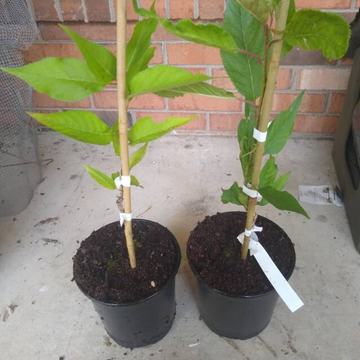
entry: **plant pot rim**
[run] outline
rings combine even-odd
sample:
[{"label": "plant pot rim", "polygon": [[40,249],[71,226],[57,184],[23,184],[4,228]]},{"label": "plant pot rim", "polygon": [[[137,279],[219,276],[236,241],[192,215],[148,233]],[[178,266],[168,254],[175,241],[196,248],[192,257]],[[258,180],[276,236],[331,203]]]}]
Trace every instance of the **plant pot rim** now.
[{"label": "plant pot rim", "polygon": [[[202,286],[219,294],[220,295],[230,297],[236,299],[251,299],[260,298],[268,295],[276,291],[274,288],[266,292],[260,294],[254,295],[248,295],[230,294],[216,289],[211,287],[204,283],[200,277],[198,272],[195,268],[189,256],[189,248],[190,247],[186,246],[186,254],[189,265],[198,282],[200,282]],[[295,259],[287,277],[286,276],[286,280],[289,280],[295,268],[296,260],[296,253],[295,255]],[[218,212],[214,215],[220,214],[235,213],[245,213],[242,211],[229,211],[227,212]],[[257,215],[264,219],[273,223],[277,227],[284,231],[282,228],[271,220],[263,216]],[[214,216],[213,214],[209,217]],[[197,228],[195,227],[193,231]]]},{"label": "plant pot rim", "polygon": [[[74,280],[75,283],[82,293],[92,301],[102,305],[116,307],[121,307],[134,306],[150,300],[157,295],[162,292],[169,286],[170,286],[172,281],[177,274],[180,266],[181,260],[181,252],[180,247],[175,237],[168,228],[156,222],[150,220],[144,219],[134,219],[131,221],[136,221],[145,222],[149,223],[156,224],[165,228],[171,233],[174,247],[175,247],[175,251],[177,255],[176,258],[176,263],[172,274],[167,281],[165,285],[153,294],[143,299],[138,300],[134,302],[122,303],[124,304],[118,303],[110,303],[98,300],[87,294],[83,288]],[[103,226],[96,230],[98,230],[106,226],[120,222],[118,221],[114,221]]]}]

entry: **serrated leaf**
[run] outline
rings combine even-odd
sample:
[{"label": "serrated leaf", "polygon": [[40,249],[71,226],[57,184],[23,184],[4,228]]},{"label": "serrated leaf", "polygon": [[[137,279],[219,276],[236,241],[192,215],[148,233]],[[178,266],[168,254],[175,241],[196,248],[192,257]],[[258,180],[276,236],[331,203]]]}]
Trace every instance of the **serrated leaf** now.
[{"label": "serrated leaf", "polygon": [[112,139],[114,151],[115,155],[119,156],[120,154],[120,145],[119,126],[119,121],[118,123],[117,119],[112,127]]},{"label": "serrated leaf", "polygon": [[139,21],[135,27],[131,38],[126,47],[126,69],[127,71],[133,66],[139,63],[148,51],[151,43],[151,38],[152,34],[156,31],[157,25],[157,21],[154,19],[144,19],[146,20]]},{"label": "serrated leaf", "polygon": [[94,43],[82,37],[72,30],[65,25],[59,24],[60,27],[70,36],[77,46],[82,54],[89,68],[92,72],[102,83],[107,84],[111,82],[116,79],[116,70],[117,62],[116,58],[111,51],[110,51],[105,47],[99,44]]},{"label": "serrated leaf", "polygon": [[271,124],[268,129],[267,139],[266,140],[264,153],[266,154],[273,155],[278,153],[282,150],[290,136],[293,130],[295,121],[304,93],[303,91],[295,100],[291,105],[288,110],[281,112],[275,119]]},{"label": "serrated leaf", "polygon": [[266,23],[268,19],[270,14],[274,11],[274,5],[273,0],[236,0],[242,7],[248,11],[256,18],[262,23]]},{"label": "serrated leaf", "polygon": [[130,157],[129,161],[129,165],[130,169],[131,169],[141,161],[145,155],[148,147],[148,143],[145,143],[145,145],[136,150]]},{"label": "serrated leaf", "polygon": [[116,186],[113,179],[108,176],[100,171],[88,165],[84,165],[85,168],[91,177],[97,182],[104,187],[109,189],[114,190],[116,189]]},{"label": "serrated leaf", "polygon": [[235,95],[231,92],[225,90],[203,82],[199,83],[190,85],[181,86],[177,88],[165,91],[155,92],[155,94],[162,97],[171,98],[182,96],[185,94],[201,95],[204,96],[220,98],[236,99]]},{"label": "serrated leaf", "polygon": [[291,21],[287,26],[284,36],[284,41],[291,46],[299,46],[306,50],[321,50],[324,57],[330,60],[334,60],[342,57],[345,55],[348,45],[350,34],[350,29],[349,25],[343,17],[334,13],[323,12],[318,10],[299,10],[294,15]]},{"label": "serrated leaf", "polygon": [[[263,27],[262,23],[255,18],[239,4],[233,1],[228,1],[223,27],[231,34],[235,41],[238,48],[244,50],[257,56],[262,60],[264,56],[265,42]],[[262,89],[264,77],[262,64],[258,62],[255,58],[247,54],[242,53],[232,54],[221,50],[221,54],[225,70],[238,91],[249,101],[255,101],[260,95]]]},{"label": "serrated leaf", "polygon": [[27,112],[28,114],[42,124],[45,125],[54,130],[76,140],[86,143],[101,145],[108,145],[112,140],[113,136],[113,132],[112,128],[108,126],[94,114],[90,112],[81,110],[73,110],[69,111],[48,114]]},{"label": "serrated leaf", "polygon": [[258,190],[265,200],[267,201],[278,209],[283,210],[295,212],[305,216],[305,217],[309,218],[308,214],[302,207],[298,201],[289,193],[285,191],[280,191],[275,189],[271,187],[267,187]]},{"label": "serrated leaf", "polygon": [[135,13],[139,15],[139,16],[153,18],[157,18],[157,14],[156,14],[154,6],[155,6],[156,0],[153,3],[150,10],[142,9],[144,8],[139,8],[137,4],[137,0],[132,0],[132,2]]},{"label": "serrated leaf", "polygon": [[152,47],[148,49],[148,50],[142,58],[127,71],[126,76],[127,83],[129,83],[134,76],[140,72],[148,68],[149,63],[154,56],[155,51],[157,47]]},{"label": "serrated leaf", "polygon": [[16,68],[0,68],[3,71],[16,76],[24,81],[34,88],[38,92],[47,94],[54,99],[64,101],[79,101],[84,99],[93,93],[101,91],[106,84],[98,79],[90,70],[86,64],[78,59],[68,58],[54,58],[48,57],[37,62]]},{"label": "serrated leaf", "polygon": [[262,169],[260,175],[260,179],[259,186],[260,188],[264,188],[272,185],[274,182],[276,178],[278,172],[278,168],[275,162],[275,158],[271,155],[269,159],[266,163]]},{"label": "serrated leaf", "polygon": [[160,65],[145,70],[137,74],[129,83],[129,98],[149,93],[155,93],[165,91],[174,91],[184,86],[197,84],[205,81],[211,79],[211,77],[201,74],[192,74],[191,72],[171,66],[165,65]]},{"label": "serrated leaf", "polygon": [[196,118],[198,116],[193,116],[187,118],[171,117],[164,121],[159,123],[153,122],[152,117],[145,117],[137,121],[134,126],[130,129],[129,134],[129,141],[131,146],[155,140],[170,132],[176,128],[186,124]]},{"label": "serrated leaf", "polygon": [[241,206],[247,207],[248,201],[248,197],[247,195],[243,193],[242,188],[241,189],[236,181],[231,187],[230,189],[226,190],[221,189],[223,193],[221,198],[223,203],[225,204],[230,203]]},{"label": "serrated leaf", "polygon": [[[289,172],[279,177],[271,186],[274,189],[279,191],[283,189],[287,183],[291,172]],[[268,204],[268,203],[269,202],[264,199],[261,200],[261,201],[257,203],[260,206],[264,206]]]},{"label": "serrated leaf", "polygon": [[159,22],[162,27],[169,32],[185,40],[196,43],[225,50],[230,52],[237,53],[237,48],[234,40],[230,34],[223,28],[217,25],[209,23],[210,24],[194,24],[190,19],[184,19],[179,21],[175,23],[167,19],[159,19]]}]

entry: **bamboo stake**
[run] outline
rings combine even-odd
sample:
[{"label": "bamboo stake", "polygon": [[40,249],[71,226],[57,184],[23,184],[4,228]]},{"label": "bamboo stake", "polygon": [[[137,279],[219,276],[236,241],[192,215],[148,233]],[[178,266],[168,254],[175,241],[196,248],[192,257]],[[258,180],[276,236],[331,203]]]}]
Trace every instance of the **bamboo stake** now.
[{"label": "bamboo stake", "polygon": [[[266,132],[271,112],[273,101],[278,71],[279,70],[282,47],[283,43],[282,39],[286,26],[289,8],[290,0],[282,0],[279,5],[276,21],[276,30],[274,35],[269,67],[268,77],[263,100],[258,130],[261,132]],[[262,160],[264,154],[265,142],[257,142],[257,146],[255,154],[254,165],[251,188],[254,190],[258,190]],[[257,199],[255,198],[249,198],[246,223],[246,229],[250,230],[254,225],[256,215],[255,210]],[[250,240],[250,236],[245,236],[242,251],[242,259],[246,261]]]},{"label": "bamboo stake", "polygon": [[[129,161],[128,136],[128,127],[127,112],[128,102],[126,98],[126,37],[127,15],[127,0],[117,0],[117,60],[118,108],[119,134],[120,138],[121,158],[121,176],[130,176]],[[136,261],[134,244],[132,230],[132,221],[124,221],[126,242],[131,267],[136,269]],[[131,213],[131,187],[123,187],[124,210],[127,215]]]}]

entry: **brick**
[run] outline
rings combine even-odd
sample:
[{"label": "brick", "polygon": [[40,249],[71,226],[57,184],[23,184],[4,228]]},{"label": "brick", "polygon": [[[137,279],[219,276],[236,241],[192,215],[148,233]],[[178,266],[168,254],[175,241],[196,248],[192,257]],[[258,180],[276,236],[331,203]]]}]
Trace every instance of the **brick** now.
[{"label": "brick", "polygon": [[341,113],[343,108],[345,96],[345,93],[332,93],[330,100],[329,114],[330,113]]},{"label": "brick", "polygon": [[339,118],[338,116],[327,116],[305,115],[299,115],[296,119],[294,130],[296,132],[319,133],[335,133],[337,129]]},{"label": "brick", "polygon": [[172,113],[164,112],[148,113],[144,112],[140,112],[136,111],[136,118],[137,120],[143,117],[150,116],[152,117],[154,122],[160,122],[165,120],[169,117],[190,117],[196,115],[198,115],[198,117],[189,123],[179,128],[181,130],[205,130],[206,128],[206,121],[205,114],[186,113],[182,113],[170,112]]},{"label": "brick", "polygon": [[108,125],[111,126],[117,121],[118,117],[118,110],[116,109],[114,110],[90,110],[95,114],[104,122]]},{"label": "brick", "polygon": [[180,0],[182,1],[176,0],[170,0],[170,15],[172,19],[179,19],[188,18],[193,19],[194,17],[194,5],[193,0]]},{"label": "brick", "polygon": [[348,66],[353,65],[353,59],[351,58],[342,58],[340,61],[341,65],[345,65]]},{"label": "brick", "polygon": [[64,21],[75,21],[84,20],[84,14],[82,5],[81,0],[59,0],[62,13]]},{"label": "brick", "polygon": [[298,47],[294,47],[291,52],[281,59],[281,65],[336,65],[336,61],[329,61],[323,57],[320,51],[310,51],[304,50]]},{"label": "brick", "polygon": [[[148,94],[146,95],[140,96],[131,101],[129,109],[148,109],[150,110],[165,109],[164,99],[152,94]],[[94,94],[94,100],[96,108],[103,109],[112,109],[117,108],[117,91],[102,91],[104,92]]]},{"label": "brick", "polygon": [[109,1],[107,0],[86,0],[86,5],[88,20],[91,21],[97,22],[104,21],[102,22],[109,21],[110,21],[110,14]]},{"label": "brick", "polygon": [[[223,69],[213,69],[212,72],[212,76],[214,77],[218,77],[217,79],[213,79],[212,82],[213,85],[228,90],[234,90],[235,88],[233,84],[229,78],[228,77],[225,70]],[[292,70],[287,68],[286,68],[279,69],[277,84],[277,89],[282,90],[289,89],[291,86],[292,74]]]},{"label": "brick", "polygon": [[199,15],[200,19],[207,20],[219,19],[223,19],[224,17],[224,0],[199,0]]},{"label": "brick", "polygon": [[55,7],[55,0],[50,0],[46,1],[42,0],[32,0],[36,18],[39,21],[59,21],[59,17]]},{"label": "brick", "polygon": [[201,64],[210,65],[217,65],[222,64],[222,62],[219,50],[214,48],[204,46],[196,44],[184,43],[179,43],[175,44],[167,44],[168,64],[191,65],[203,65]]},{"label": "brick", "polygon": [[37,108],[90,108],[91,106],[89,98],[87,98],[79,102],[64,102],[53,99],[47,95],[46,94],[42,94],[35,91],[34,90],[33,96],[34,102],[34,106]]},{"label": "brick", "polygon": [[195,95],[186,95],[184,96],[173,99],[169,99],[169,108],[173,110],[188,110],[197,111],[201,110],[220,111],[240,111],[242,107],[242,102],[238,100],[224,99],[208,97],[201,96]]},{"label": "brick", "polygon": [[299,9],[307,8],[320,9],[350,9],[352,0],[315,0],[317,1],[311,0],[297,0],[296,3],[296,7]]},{"label": "brick", "polygon": [[180,38],[176,36],[171,34],[165,30],[160,26],[158,26],[156,31],[154,34],[153,33],[152,40],[157,41],[175,41],[180,39]]},{"label": "brick", "polygon": [[75,44],[70,43],[64,44],[49,43],[45,44],[41,44],[37,43],[32,45],[29,49],[24,52],[24,59],[26,63],[31,63],[37,61],[46,57],[72,57],[82,59],[81,55]]},{"label": "brick", "polygon": [[[326,94],[315,94],[305,93],[301,104],[299,110],[300,112],[313,113],[325,112],[326,98]],[[296,98],[300,94],[290,93],[278,93],[274,95],[273,111],[278,112],[283,111],[288,109],[291,104]]]},{"label": "brick", "polygon": [[297,87],[298,89],[319,90],[345,90],[347,87],[350,74],[350,68],[340,69],[318,69],[300,70],[298,74],[298,80]]},{"label": "brick", "polygon": [[213,114],[210,114],[210,131],[216,131],[220,132],[237,131],[237,129],[239,122],[243,117],[243,115],[241,114],[226,114],[217,113]]}]

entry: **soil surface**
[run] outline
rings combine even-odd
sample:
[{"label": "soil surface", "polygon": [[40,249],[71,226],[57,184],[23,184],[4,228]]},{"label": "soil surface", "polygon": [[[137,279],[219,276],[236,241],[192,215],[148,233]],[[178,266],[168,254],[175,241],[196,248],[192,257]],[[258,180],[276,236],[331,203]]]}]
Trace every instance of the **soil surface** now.
[{"label": "soil surface", "polygon": [[[238,235],[244,231],[246,214],[241,212],[219,213],[211,217],[207,217],[191,232],[187,247],[188,261],[205,285],[228,294],[241,295],[258,295],[273,289],[273,288],[253,256],[249,256],[245,262],[241,258],[241,244],[237,239]],[[284,276],[288,279],[292,273],[295,263],[295,256],[294,245],[284,231],[273,222],[259,215],[255,225],[263,227],[263,232],[257,234],[260,242]]]},{"label": "soil surface", "polygon": [[174,244],[173,235],[165,228],[159,224],[143,220],[133,220],[133,235],[135,242],[137,265],[136,270],[130,267],[124,232],[120,227],[119,222],[112,223],[94,232],[86,239],[82,243],[73,259],[74,280],[83,291],[94,299],[109,303],[128,303],[147,298],[161,289],[174,274],[180,257]]}]

